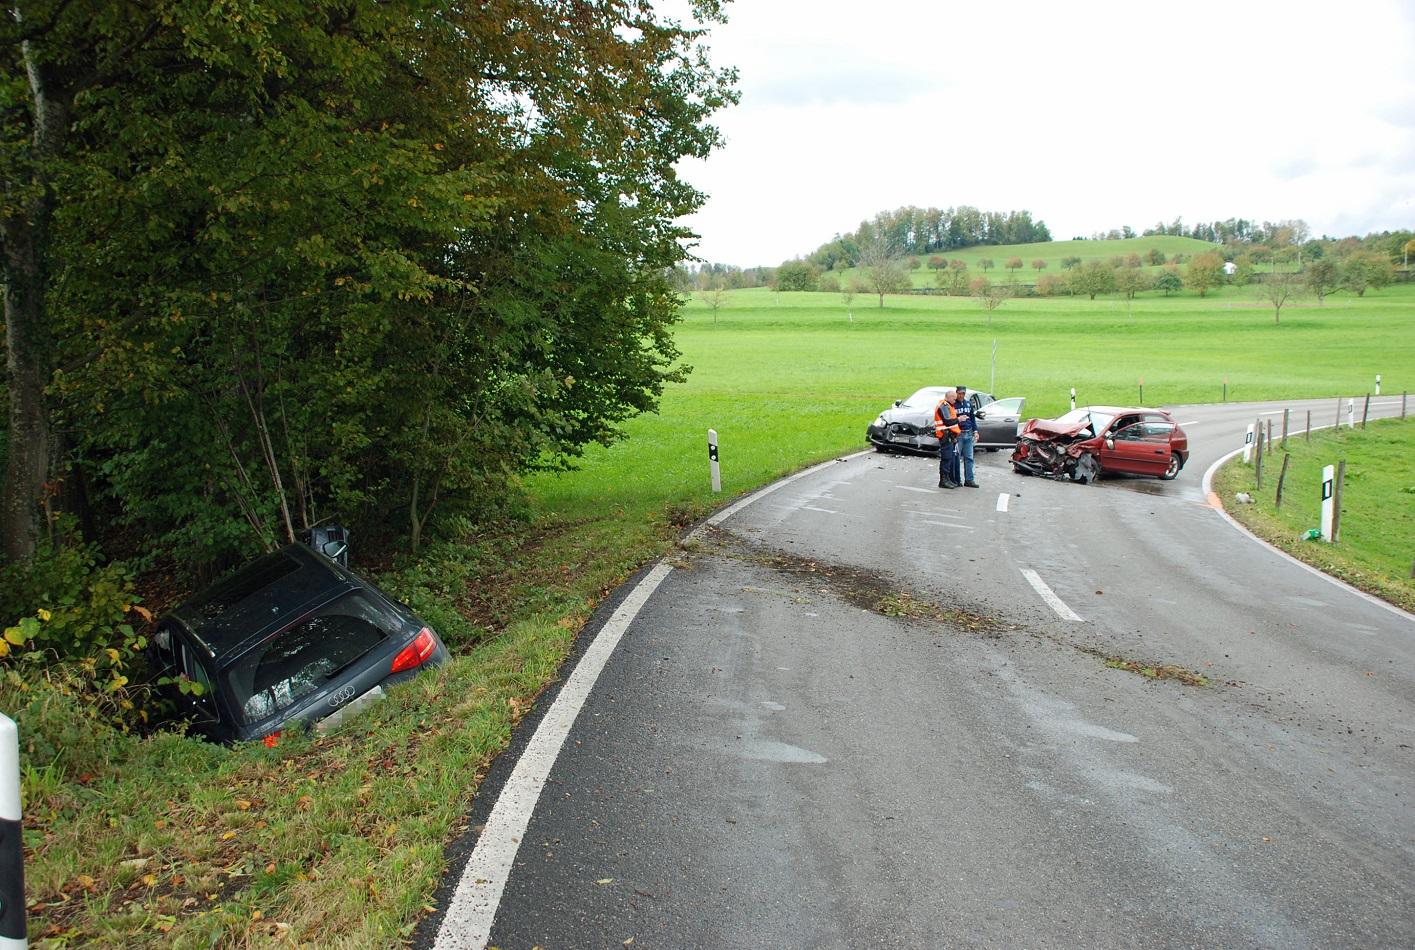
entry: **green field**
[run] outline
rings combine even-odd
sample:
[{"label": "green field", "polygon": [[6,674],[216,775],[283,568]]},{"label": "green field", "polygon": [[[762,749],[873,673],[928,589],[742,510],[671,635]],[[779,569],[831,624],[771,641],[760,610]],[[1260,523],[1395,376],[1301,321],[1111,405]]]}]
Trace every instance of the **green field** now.
[{"label": "green field", "polygon": [[[1153,249],[1159,249],[1169,260],[1176,254],[1183,254],[1187,262],[1198,254],[1220,250],[1218,245],[1192,238],[1158,235],[1116,240],[1077,240],[1011,245],[978,246],[936,253],[947,259],[960,259],[969,263],[969,277],[983,276],[985,272],[978,268],[978,261],[989,258],[996,265],[985,274],[995,283],[1014,279],[1019,283],[1034,283],[1039,275],[1032,262],[1039,259],[1047,261],[1043,274],[1067,274],[1060,264],[1064,257],[1077,257],[1084,263],[1097,260],[1108,263],[1113,257],[1137,254],[1145,261],[1144,271],[1157,272],[1161,267],[1149,264],[1146,255]],[[935,272],[925,267],[929,255],[919,255],[920,268],[910,272],[914,287],[935,287]],[[1015,273],[1006,269],[1004,263],[1013,256],[1023,260],[1023,267]],[[854,267],[833,272],[843,281],[859,273]]]},{"label": "green field", "polygon": [[857,297],[848,309],[838,294],[734,291],[716,316],[697,300],[690,302],[675,337],[693,371],[687,383],[666,392],[659,413],[630,422],[627,442],[589,452],[576,474],[537,476],[530,483],[541,510],[565,518],[592,517],[610,507],[634,517],[673,505],[709,506],[705,437],[710,426],[720,433],[724,490],[731,495],[811,461],[864,446],[864,429],[879,411],[922,385],[957,384],[988,389],[992,340],[997,344],[996,396],[1026,395],[1028,415],[1053,415],[1064,408],[1072,385],[1083,403],[1135,403],[1143,376],[1146,404],[1218,402],[1227,377],[1230,401],[1364,394],[1381,372],[1386,393],[1415,388],[1415,286],[1403,285],[1358,298],[1333,294],[1323,307],[1308,299],[1284,307],[1281,325],[1274,325],[1272,311],[1246,289],[1229,288],[1208,297],[1144,295],[1133,302],[1112,298],[1021,298],[1008,301],[990,317],[971,298],[890,296],[881,311],[875,297]]},{"label": "green field", "polygon": [[[1281,508],[1275,506],[1276,488],[1283,453],[1275,443],[1272,455],[1265,460],[1263,491],[1255,491],[1253,466],[1234,459],[1219,472],[1214,485],[1230,514],[1265,539],[1320,569],[1411,610],[1415,610],[1415,579],[1411,575],[1415,554],[1415,427],[1414,418],[1373,422],[1366,428],[1314,431],[1310,441],[1303,438],[1288,439],[1290,459]],[[1304,531],[1320,526],[1322,467],[1346,460],[1339,542],[1335,544],[1303,540]],[[1242,490],[1254,494],[1253,505],[1236,504],[1233,496]]]}]

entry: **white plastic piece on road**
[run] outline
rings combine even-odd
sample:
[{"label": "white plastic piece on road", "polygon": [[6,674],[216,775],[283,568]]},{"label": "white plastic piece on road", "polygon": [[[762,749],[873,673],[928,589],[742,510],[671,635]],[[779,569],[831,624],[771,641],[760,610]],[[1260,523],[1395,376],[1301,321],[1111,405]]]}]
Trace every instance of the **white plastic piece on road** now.
[{"label": "white plastic piece on road", "polygon": [[999,512],[1008,512],[1010,496],[1008,493],[1000,493],[997,500],[996,509]]},{"label": "white plastic piece on road", "polygon": [[497,909],[523,837],[545,783],[562,746],[604,666],[640,609],[673,568],[661,561],[637,584],[595,637],[530,740],[501,792],[459,881],[437,935],[433,950],[483,950],[487,945]]},{"label": "white plastic piece on road", "polygon": [[1050,607],[1063,619],[1075,622],[1085,622],[1082,618],[1069,608],[1052,590],[1035,571],[1023,568],[1021,572],[1030,584]]}]

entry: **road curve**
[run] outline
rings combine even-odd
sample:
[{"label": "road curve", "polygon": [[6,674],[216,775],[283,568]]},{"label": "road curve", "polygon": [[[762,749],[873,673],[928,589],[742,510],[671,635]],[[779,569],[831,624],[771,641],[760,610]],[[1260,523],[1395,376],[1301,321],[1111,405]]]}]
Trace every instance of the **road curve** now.
[{"label": "road curve", "polygon": [[[485,781],[423,945],[457,947],[1409,947],[1415,913],[1415,619],[1315,576],[1230,526],[1210,507],[1199,478],[1211,462],[1240,444],[1246,422],[1291,406],[1294,430],[1313,406],[1315,426],[1332,423],[1334,400],[1176,408],[1194,455],[1176,482],[1110,478],[1091,488],[1014,475],[1001,454],[979,456],[979,490],[938,491],[931,460],[868,453],[817,468],[743,504],[649,576],[653,587],[625,588],[587,629],[565,688],[547,693]],[[1206,686],[1149,678],[1123,667],[1194,673]],[[963,609],[942,619],[926,616],[931,600]],[[1373,418],[1398,412],[1400,400],[1375,400]]]}]

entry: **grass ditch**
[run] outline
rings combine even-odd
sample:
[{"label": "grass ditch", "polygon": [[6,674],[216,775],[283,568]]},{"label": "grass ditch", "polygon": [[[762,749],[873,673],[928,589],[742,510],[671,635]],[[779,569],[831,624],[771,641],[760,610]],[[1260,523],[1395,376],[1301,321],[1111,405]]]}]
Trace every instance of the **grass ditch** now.
[{"label": "grass ditch", "polygon": [[[1283,451],[1277,440],[1264,463],[1263,489],[1256,489],[1254,466],[1235,457],[1215,474],[1214,489],[1227,512],[1257,536],[1316,568],[1406,610],[1415,611],[1415,546],[1415,463],[1415,418],[1371,421],[1366,428],[1316,430],[1309,439],[1298,437],[1288,439],[1286,449],[1289,459],[1281,508],[1276,505],[1276,489]],[[1303,538],[1307,530],[1320,527],[1322,468],[1341,459],[1346,462],[1339,542],[1333,544]],[[1252,496],[1253,504],[1236,503],[1239,491]]]}]

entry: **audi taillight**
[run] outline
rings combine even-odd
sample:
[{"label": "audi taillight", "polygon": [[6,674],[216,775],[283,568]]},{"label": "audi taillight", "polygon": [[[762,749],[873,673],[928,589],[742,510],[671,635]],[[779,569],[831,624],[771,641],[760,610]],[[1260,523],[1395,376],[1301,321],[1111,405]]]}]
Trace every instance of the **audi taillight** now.
[{"label": "audi taillight", "polygon": [[396,673],[416,667],[425,661],[434,651],[436,647],[436,642],[430,628],[423,627],[412,642],[397,654],[392,663],[391,672]]}]

